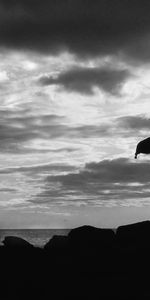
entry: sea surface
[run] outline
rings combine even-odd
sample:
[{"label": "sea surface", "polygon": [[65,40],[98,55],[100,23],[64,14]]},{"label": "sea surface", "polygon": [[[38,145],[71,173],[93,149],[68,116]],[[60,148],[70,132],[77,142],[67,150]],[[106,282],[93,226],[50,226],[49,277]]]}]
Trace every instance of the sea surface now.
[{"label": "sea surface", "polygon": [[3,245],[2,241],[3,241],[6,236],[15,236],[20,237],[26,240],[33,245],[38,247],[42,247],[55,235],[67,235],[71,229],[18,229],[0,229],[0,245]]}]

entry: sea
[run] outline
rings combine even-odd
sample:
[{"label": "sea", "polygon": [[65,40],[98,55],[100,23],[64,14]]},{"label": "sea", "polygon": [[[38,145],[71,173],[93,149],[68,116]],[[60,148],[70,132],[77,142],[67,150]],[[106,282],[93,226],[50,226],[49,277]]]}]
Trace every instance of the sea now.
[{"label": "sea", "polygon": [[3,241],[6,236],[14,236],[24,238],[22,239],[26,240],[33,245],[37,247],[43,248],[46,243],[55,235],[67,235],[71,229],[0,229],[0,245],[3,245]]}]

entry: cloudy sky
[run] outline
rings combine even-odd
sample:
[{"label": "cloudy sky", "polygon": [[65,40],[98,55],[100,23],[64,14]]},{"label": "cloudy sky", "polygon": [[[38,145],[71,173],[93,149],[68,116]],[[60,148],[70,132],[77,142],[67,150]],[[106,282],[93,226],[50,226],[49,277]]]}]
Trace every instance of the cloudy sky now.
[{"label": "cloudy sky", "polygon": [[95,226],[112,227],[149,218],[150,214],[150,156],[139,155],[138,160],[134,160],[135,147],[138,142],[150,135],[150,0],[92,0],[0,0],[0,228],[31,228],[61,227],[69,228],[85,224],[90,224]]}]

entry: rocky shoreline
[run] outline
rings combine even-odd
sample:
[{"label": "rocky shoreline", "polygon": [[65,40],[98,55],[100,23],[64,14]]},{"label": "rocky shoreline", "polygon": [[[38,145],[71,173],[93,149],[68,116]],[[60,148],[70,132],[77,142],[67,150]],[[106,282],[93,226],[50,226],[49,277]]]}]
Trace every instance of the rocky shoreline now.
[{"label": "rocky shoreline", "polygon": [[150,295],[150,231],[150,220],[142,222],[118,227],[115,233],[112,229],[101,229],[90,226],[84,226],[73,229],[65,236],[55,236],[45,245],[43,249],[35,247],[23,239],[16,237],[6,237],[3,242],[3,246],[0,247],[1,275],[1,295],[4,295],[2,299],[12,299],[13,296],[17,299],[27,298],[36,299],[72,299],[111,299],[113,296],[116,299],[134,299],[138,296],[142,299],[147,299]]}]

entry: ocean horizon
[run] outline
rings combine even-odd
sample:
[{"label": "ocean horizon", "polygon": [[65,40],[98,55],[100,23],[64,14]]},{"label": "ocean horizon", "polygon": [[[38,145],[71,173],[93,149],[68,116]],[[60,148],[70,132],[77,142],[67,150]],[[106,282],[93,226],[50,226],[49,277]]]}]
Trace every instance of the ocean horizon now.
[{"label": "ocean horizon", "polygon": [[[13,236],[20,237],[27,241],[33,245],[37,247],[43,248],[46,243],[55,235],[68,235],[68,234],[72,228],[67,228],[69,229],[63,228],[54,228],[48,229],[50,228],[41,229],[37,229],[33,228],[35,229],[0,229],[0,246],[4,245],[3,244],[3,241],[6,236]],[[115,231],[116,231],[116,229],[112,228],[111,229]]]},{"label": "ocean horizon", "polygon": [[71,229],[62,229],[56,228],[58,229],[53,228],[55,229],[0,229],[0,245],[3,245],[3,241],[6,236],[13,236],[20,237],[27,241],[33,245],[37,247],[44,247],[45,244],[55,235],[67,235]]}]

